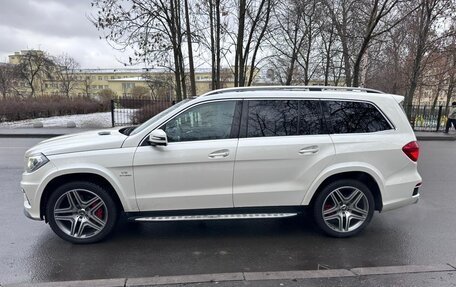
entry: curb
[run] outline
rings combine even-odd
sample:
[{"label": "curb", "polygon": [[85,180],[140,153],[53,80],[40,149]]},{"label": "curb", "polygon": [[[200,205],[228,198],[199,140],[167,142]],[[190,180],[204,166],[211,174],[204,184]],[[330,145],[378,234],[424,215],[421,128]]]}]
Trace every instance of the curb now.
[{"label": "curb", "polygon": [[422,141],[456,141],[456,137],[454,136],[419,136],[418,135],[416,136],[417,140]]},{"label": "curb", "polygon": [[414,265],[394,266],[372,267],[366,267],[346,269],[312,270],[290,271],[264,272],[244,272],[230,273],[208,274],[185,275],[173,276],[161,276],[138,278],[101,279],[93,280],[67,281],[54,282],[36,283],[12,284],[2,286],[17,287],[29,287],[33,286],[40,287],[84,287],[88,286],[99,287],[138,287],[196,283],[208,283],[212,282],[216,283],[225,282],[241,282],[271,280],[283,280],[304,279],[327,278],[356,277],[374,275],[381,275],[438,272],[456,272],[455,263],[448,264],[428,265]]}]

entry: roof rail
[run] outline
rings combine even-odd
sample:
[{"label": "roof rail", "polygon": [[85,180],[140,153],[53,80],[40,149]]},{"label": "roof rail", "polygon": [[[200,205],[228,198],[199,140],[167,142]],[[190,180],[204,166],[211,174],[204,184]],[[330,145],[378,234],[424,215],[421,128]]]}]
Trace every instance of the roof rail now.
[{"label": "roof rail", "polygon": [[279,90],[284,91],[351,91],[373,93],[384,93],[384,92],[372,89],[367,88],[351,87],[327,86],[251,86],[247,87],[241,87],[227,88],[211,91],[204,94],[201,96],[206,96],[224,93],[227,92],[235,92],[258,91],[269,91],[273,90],[275,91]]}]

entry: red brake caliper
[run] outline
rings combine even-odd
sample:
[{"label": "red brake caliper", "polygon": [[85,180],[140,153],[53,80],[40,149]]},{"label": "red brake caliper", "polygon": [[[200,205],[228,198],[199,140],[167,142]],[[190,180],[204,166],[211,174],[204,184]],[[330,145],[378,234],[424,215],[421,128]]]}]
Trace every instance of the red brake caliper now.
[{"label": "red brake caliper", "polygon": [[[96,216],[100,219],[102,219],[104,214],[104,212],[101,206],[100,208],[99,208],[94,212],[95,216]],[[96,201],[95,203],[93,203],[91,207],[93,208],[97,203]]]}]

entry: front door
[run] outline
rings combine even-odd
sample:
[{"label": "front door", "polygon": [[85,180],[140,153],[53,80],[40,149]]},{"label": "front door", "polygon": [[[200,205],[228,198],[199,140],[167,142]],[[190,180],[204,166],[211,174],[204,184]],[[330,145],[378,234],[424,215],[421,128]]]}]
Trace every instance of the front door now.
[{"label": "front door", "polygon": [[226,100],[198,104],[182,112],[160,127],[166,132],[169,143],[165,146],[156,146],[144,145],[137,148],[134,159],[134,175],[137,203],[141,211],[219,208],[233,207],[232,194],[232,188],[234,161],[238,142],[238,126],[236,118],[239,113],[241,101]]}]

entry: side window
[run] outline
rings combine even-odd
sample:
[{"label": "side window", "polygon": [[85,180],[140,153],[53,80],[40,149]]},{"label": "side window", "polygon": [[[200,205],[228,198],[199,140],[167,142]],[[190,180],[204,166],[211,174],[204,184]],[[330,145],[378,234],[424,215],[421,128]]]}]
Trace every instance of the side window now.
[{"label": "side window", "polygon": [[300,100],[299,103],[300,104],[299,108],[300,112],[299,133],[301,135],[312,135],[325,133],[323,128],[321,111],[320,102],[316,100]]},{"label": "side window", "polygon": [[173,142],[193,141],[204,140],[225,139],[230,138],[232,125],[235,113],[236,101],[219,101],[200,105],[193,107],[172,119],[161,128],[167,133],[168,141]]},{"label": "side window", "polygon": [[367,103],[344,101],[325,101],[327,106],[328,114],[328,119],[331,124],[333,133],[362,133],[373,132],[391,129],[390,125],[383,115],[378,111],[376,107],[371,104]]},{"label": "side window", "polygon": [[248,100],[248,107],[247,132],[247,137],[259,137],[278,136],[297,135],[298,125],[298,101],[294,100]]}]

